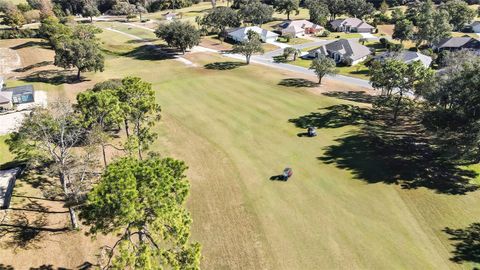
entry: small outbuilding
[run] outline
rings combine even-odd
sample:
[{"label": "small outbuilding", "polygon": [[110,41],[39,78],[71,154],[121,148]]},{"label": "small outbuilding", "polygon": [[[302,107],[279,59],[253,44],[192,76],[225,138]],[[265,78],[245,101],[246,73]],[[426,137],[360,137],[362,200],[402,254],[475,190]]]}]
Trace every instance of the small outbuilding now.
[{"label": "small outbuilding", "polygon": [[476,21],[474,22],[470,25],[473,32],[476,33],[480,33],[480,21]]}]

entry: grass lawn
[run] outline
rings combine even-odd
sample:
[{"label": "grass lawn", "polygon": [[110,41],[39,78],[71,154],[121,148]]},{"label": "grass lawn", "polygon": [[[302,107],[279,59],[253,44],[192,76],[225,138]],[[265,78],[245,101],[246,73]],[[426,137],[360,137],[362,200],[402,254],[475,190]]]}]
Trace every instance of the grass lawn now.
[{"label": "grass lawn", "polygon": [[14,157],[9,151],[8,145],[5,142],[5,140],[7,140],[9,136],[7,135],[0,135],[0,165],[8,162],[12,161]]},{"label": "grass lawn", "polygon": [[[365,65],[364,63],[360,63],[354,66],[339,66],[337,67],[338,73],[339,74],[368,80],[368,69]],[[311,60],[303,59],[299,58],[295,61],[289,62],[289,64],[291,64],[307,68],[309,68],[311,63]]]},{"label": "grass lawn", "polygon": [[361,38],[362,36],[358,33],[352,33],[336,32],[332,32],[329,36],[325,37],[320,37],[323,39],[344,39],[357,38]]},{"label": "grass lawn", "polygon": [[[345,85],[326,80],[326,85],[316,89],[278,85],[286,79],[298,80],[297,75],[257,65],[242,66],[229,70],[204,69],[204,65],[216,62],[232,62],[230,58],[204,53],[196,53],[185,56],[197,66],[187,66],[180,61],[162,59],[153,54],[138,53],[123,55],[107,54],[105,72],[86,74],[89,80],[75,85],[67,85],[57,90],[72,99],[80,87],[85,87],[102,80],[130,75],[139,76],[153,84],[158,101],[162,107],[162,121],[155,127],[160,136],[152,148],[160,153],[185,160],[189,167],[188,175],[192,186],[188,207],[193,216],[193,238],[201,242],[203,246],[202,269],[450,269],[473,268],[474,264],[456,264],[450,261],[452,247],[447,235],[442,230],[446,227],[463,228],[478,220],[480,193],[476,192],[456,196],[439,193],[429,188],[406,189],[390,182],[392,175],[382,166],[386,153],[375,153],[358,136],[359,128],[351,124],[323,126],[315,138],[298,137],[305,130],[298,128],[288,120],[313,117],[319,121],[338,123],[326,108],[341,104],[354,104],[364,108],[369,106],[318,94],[328,90],[355,90]],[[48,235],[39,244],[43,249],[19,249],[15,255],[11,249],[0,249],[1,264],[14,264],[16,269],[24,269],[43,264],[52,264],[56,267],[75,267],[87,260],[95,261],[94,247],[81,232],[65,234]],[[294,176],[287,182],[268,180],[279,173],[287,166],[293,167]],[[104,46],[113,51],[122,42],[122,38],[101,35]],[[138,50],[139,43],[129,43],[128,38],[124,42]]]},{"label": "grass lawn", "polygon": [[285,43],[291,45],[297,45],[312,42],[312,40],[300,38],[293,38],[286,42],[286,39],[283,37],[279,37],[278,42]]}]

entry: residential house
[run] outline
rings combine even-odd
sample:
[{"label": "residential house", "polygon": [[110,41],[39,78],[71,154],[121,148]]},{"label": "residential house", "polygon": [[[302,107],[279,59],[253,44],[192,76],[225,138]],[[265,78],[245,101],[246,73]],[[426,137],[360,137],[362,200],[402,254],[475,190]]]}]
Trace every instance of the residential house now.
[{"label": "residential house", "polygon": [[470,25],[473,32],[476,33],[480,33],[480,21],[475,21]]},{"label": "residential house", "polygon": [[432,62],[432,58],[431,57],[426,55],[419,52],[404,50],[405,51],[397,52],[386,52],[375,57],[373,59],[382,61],[383,59],[392,58],[396,59],[405,63],[408,64],[418,61],[422,63],[424,67],[429,68]]},{"label": "residential house", "polygon": [[321,26],[313,23],[307,20],[287,20],[280,24],[279,23],[279,27],[278,31],[283,35],[281,36],[290,35],[294,37],[298,37],[306,35],[314,34],[325,29]]},{"label": "residential house", "polygon": [[456,51],[464,49],[476,51],[480,51],[480,40],[467,36],[463,36],[465,37],[454,37],[442,39],[441,41],[433,45],[433,47],[436,51],[440,52],[445,50],[452,51]]},{"label": "residential house", "polygon": [[306,57],[309,58],[316,58],[322,55],[330,57],[334,59],[338,63],[342,63],[348,65],[355,65],[367,59],[367,56],[371,54],[371,52],[369,48],[353,40],[343,39],[339,39],[309,51]]},{"label": "residential house", "polygon": [[262,42],[272,42],[276,41],[279,35],[275,33],[261,28],[257,26],[253,26],[249,27],[243,27],[239,28],[231,29],[227,31],[227,37],[237,42],[243,42],[248,40],[248,32],[251,31],[256,32],[260,37]]},{"label": "residential house", "polygon": [[34,103],[34,89],[32,85],[25,85],[23,86],[12,87],[6,88],[2,88],[0,92],[0,106],[4,109],[12,109],[16,105],[30,103]]},{"label": "residential house", "polygon": [[347,19],[342,19],[334,20],[330,22],[331,25],[333,30],[339,32],[349,32],[368,33],[372,33],[375,29],[376,28],[363,21],[357,18],[345,18]]}]

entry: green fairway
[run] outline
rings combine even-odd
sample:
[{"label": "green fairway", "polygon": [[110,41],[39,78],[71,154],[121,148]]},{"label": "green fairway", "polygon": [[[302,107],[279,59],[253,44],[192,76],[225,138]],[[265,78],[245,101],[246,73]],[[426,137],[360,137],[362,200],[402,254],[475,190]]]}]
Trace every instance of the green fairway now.
[{"label": "green fairway", "polygon": [[[432,188],[405,189],[392,181],[396,176],[384,168],[387,153],[375,153],[358,135],[359,127],[348,123],[339,125],[336,118],[327,119],[328,107],[341,104],[354,104],[364,108],[370,106],[327,96],[307,88],[279,86],[279,82],[299,76],[257,65],[242,66],[229,70],[206,69],[203,65],[233,60],[215,54],[193,53],[186,56],[195,65],[188,65],[173,59],[163,60],[150,52],[139,51],[140,45],[120,35],[104,32],[101,36],[104,48],[114,53],[107,54],[105,73],[87,74],[90,83],[112,78],[134,75],[152,83],[162,110],[162,119],[156,127],[159,137],[151,150],[185,160],[190,167],[188,173],[192,187],[188,206],[193,218],[193,238],[203,244],[202,269],[471,269],[474,265],[470,263],[457,264],[451,261],[453,246],[443,231],[445,227],[464,228],[477,221],[480,214],[480,192],[472,192],[465,195],[450,195]],[[312,114],[325,124],[314,138],[298,136],[306,130],[297,127],[289,120]],[[289,165],[295,173],[288,182],[269,180]],[[124,54],[130,49],[137,50],[135,54]]]}]

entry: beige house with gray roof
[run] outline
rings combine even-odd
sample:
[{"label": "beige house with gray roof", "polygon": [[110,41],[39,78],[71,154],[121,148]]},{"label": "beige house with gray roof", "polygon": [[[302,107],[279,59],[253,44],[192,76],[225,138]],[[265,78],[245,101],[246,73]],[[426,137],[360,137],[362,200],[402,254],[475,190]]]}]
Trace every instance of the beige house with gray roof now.
[{"label": "beige house with gray roof", "polygon": [[309,51],[306,58],[317,58],[321,55],[330,57],[334,59],[336,63],[342,63],[348,65],[355,65],[367,59],[371,52],[369,48],[353,40],[343,39],[337,40]]}]

